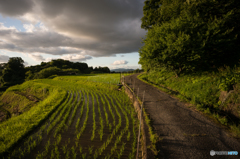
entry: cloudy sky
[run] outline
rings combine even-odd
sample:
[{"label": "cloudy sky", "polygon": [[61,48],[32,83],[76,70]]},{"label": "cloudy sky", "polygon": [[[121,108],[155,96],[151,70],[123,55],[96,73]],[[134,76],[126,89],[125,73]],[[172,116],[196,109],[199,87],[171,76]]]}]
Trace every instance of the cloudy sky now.
[{"label": "cloudy sky", "polygon": [[90,66],[107,66],[112,69],[117,68],[139,68],[138,62],[139,58],[138,50],[142,46],[141,42],[146,33],[145,29],[141,29],[141,18],[143,15],[143,10],[144,0],[56,0],[0,0],[0,63],[7,62],[10,57],[21,57],[26,63],[26,65],[34,65],[39,64],[43,61],[48,61],[59,58],[76,62],[85,62]]}]

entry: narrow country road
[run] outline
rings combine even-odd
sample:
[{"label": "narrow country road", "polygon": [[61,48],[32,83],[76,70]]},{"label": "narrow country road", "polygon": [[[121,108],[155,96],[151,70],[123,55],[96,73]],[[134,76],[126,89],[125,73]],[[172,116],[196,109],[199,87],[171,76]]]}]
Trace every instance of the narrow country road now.
[{"label": "narrow country road", "polygon": [[212,122],[198,112],[193,110],[189,108],[182,102],[161,91],[154,87],[143,82],[137,78],[137,74],[125,77],[125,83],[129,85],[131,88],[135,87],[135,92],[137,95],[137,90],[139,87],[139,95],[142,100],[143,90],[145,90],[144,105],[146,112],[150,114],[150,118],[153,119],[153,124],[154,130],[159,136],[162,140],[157,144],[157,149],[160,151],[157,158],[170,159],[174,158],[181,159],[197,159],[220,158],[240,158],[240,154],[236,156],[217,155],[211,156],[210,153],[211,150],[218,151],[237,151],[240,153],[240,144],[239,140],[233,138],[228,136],[226,132],[216,124]]}]

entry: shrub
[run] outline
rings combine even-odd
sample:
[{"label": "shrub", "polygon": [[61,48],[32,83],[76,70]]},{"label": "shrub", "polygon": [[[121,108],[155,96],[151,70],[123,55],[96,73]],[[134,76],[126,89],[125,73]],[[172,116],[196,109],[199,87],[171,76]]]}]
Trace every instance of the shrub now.
[{"label": "shrub", "polygon": [[45,69],[44,69],[37,73],[34,77],[34,79],[40,79],[47,78],[53,75],[55,75],[62,70],[56,67],[50,67]]}]

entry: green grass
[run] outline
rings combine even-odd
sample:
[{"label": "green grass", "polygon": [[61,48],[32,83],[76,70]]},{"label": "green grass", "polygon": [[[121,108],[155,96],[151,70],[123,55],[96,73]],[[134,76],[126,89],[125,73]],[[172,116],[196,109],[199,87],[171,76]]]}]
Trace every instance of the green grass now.
[{"label": "green grass", "polygon": [[65,98],[67,94],[68,93],[64,90],[58,87],[51,86],[44,84],[39,84],[37,80],[33,82],[32,81],[26,82],[24,84],[11,87],[4,93],[2,97],[7,96],[9,92],[16,91],[20,91],[25,89],[29,87],[27,86],[35,87],[33,86],[45,88],[49,90],[50,94],[45,100],[38,103],[37,106],[33,107],[28,111],[18,116],[13,117],[6,121],[0,124],[0,139],[1,137],[0,144],[0,154],[7,151],[23,137],[29,132],[38,126],[51,112],[55,110],[56,107],[60,105],[60,104]]},{"label": "green grass", "polygon": [[[5,91],[5,92],[0,98],[0,107],[3,109],[7,110],[11,115],[12,116],[14,116],[14,113],[19,112],[23,113],[28,111],[32,107],[38,104],[38,102],[43,100],[47,97],[48,97],[49,92],[48,88],[50,88],[49,85],[47,85],[31,82],[33,81],[28,81],[30,82],[25,82],[24,84],[11,87]],[[34,87],[31,86],[35,85],[34,86]]]}]

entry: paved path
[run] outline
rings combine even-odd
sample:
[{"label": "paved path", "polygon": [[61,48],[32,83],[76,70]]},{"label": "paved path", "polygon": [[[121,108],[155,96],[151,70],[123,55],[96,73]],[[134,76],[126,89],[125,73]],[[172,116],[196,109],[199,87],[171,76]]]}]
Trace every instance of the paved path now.
[{"label": "paved path", "polygon": [[238,156],[210,156],[210,150],[221,151],[238,151],[239,154],[240,152],[240,144],[239,140],[229,137],[225,131],[216,124],[212,122],[198,112],[193,110],[189,108],[182,102],[161,91],[154,87],[143,82],[137,79],[137,74],[125,77],[125,81],[132,89],[135,81],[135,94],[139,87],[140,97],[145,89],[145,99],[144,106],[147,112],[153,120],[153,126],[158,135],[164,139],[157,144],[157,149],[160,151],[157,157],[159,158],[170,159],[174,158],[181,159],[189,158],[193,159],[222,158],[240,158],[240,154]]}]

